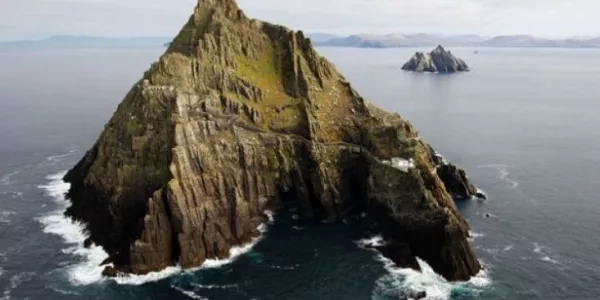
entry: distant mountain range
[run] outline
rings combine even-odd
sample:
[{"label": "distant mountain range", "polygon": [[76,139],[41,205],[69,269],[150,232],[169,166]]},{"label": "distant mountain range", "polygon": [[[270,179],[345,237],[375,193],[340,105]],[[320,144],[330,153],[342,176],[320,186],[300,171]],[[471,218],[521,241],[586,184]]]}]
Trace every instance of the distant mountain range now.
[{"label": "distant mountain range", "polygon": [[366,35],[334,36],[321,33],[308,35],[313,39],[314,44],[318,46],[354,47],[371,48],[414,47],[443,45],[448,46],[506,47],[553,47],[576,48],[600,48],[600,37],[590,38],[547,39],[526,35],[512,35],[488,37],[473,35],[455,35],[417,34],[397,34],[375,35]]},{"label": "distant mountain range", "polygon": [[0,42],[0,50],[5,49],[14,49],[18,50],[33,49],[64,48],[142,48],[163,47],[171,41],[172,37],[150,37],[118,38],[113,38],[90,36],[57,35],[46,39],[26,41]]},{"label": "distant mountain range", "polygon": [[[449,47],[465,46],[478,47],[553,47],[576,48],[600,48],[600,37],[590,38],[547,39],[526,35],[512,35],[488,37],[476,35],[453,35],[419,34],[356,35],[342,36],[325,33],[313,33],[308,35],[316,46],[356,47],[371,48],[416,47],[420,47],[441,45]],[[0,50],[13,49],[19,50],[34,49],[65,48],[143,48],[168,47],[172,38],[160,36],[124,38],[116,38],[89,36],[59,35],[40,40],[0,42]]]}]

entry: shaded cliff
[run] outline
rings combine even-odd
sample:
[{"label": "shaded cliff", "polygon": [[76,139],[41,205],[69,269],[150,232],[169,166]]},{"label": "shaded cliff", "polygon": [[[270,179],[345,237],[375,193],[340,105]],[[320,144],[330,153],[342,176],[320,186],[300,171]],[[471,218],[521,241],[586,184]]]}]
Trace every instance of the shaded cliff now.
[{"label": "shaded cliff", "polygon": [[[390,246],[384,251],[401,266],[415,266],[415,256],[423,258],[439,273],[451,280],[466,280],[481,269],[467,240],[468,227],[436,172],[436,166],[428,145],[419,139],[411,124],[398,115],[385,112],[366,102],[327,60],[319,56],[301,32],[247,18],[233,0],[200,0],[192,16],[165,53],[132,88],[118,108],[94,146],[64,178],[72,186],[67,195],[72,204],[66,214],[87,224],[91,240],[106,250],[114,267],[106,270],[108,276],[119,272],[143,274],[178,263],[184,268],[200,266],[207,258],[226,258],[231,247],[249,242],[260,234],[256,228],[265,220],[264,210],[275,208],[284,201],[299,201],[305,216],[330,220],[365,211],[381,228]],[[415,164],[406,171],[384,162],[393,158],[412,159]]]},{"label": "shaded cliff", "polygon": [[429,155],[432,159],[432,163],[436,166],[436,172],[438,176],[442,181],[448,192],[456,199],[470,199],[472,198],[487,199],[486,195],[475,187],[469,180],[465,170],[458,167],[448,162],[430,146],[428,146]]},{"label": "shaded cliff", "polygon": [[439,46],[429,53],[417,52],[402,68],[403,70],[419,72],[430,72],[449,73],[469,71],[469,68],[463,60],[454,56],[450,51],[446,51],[442,46]]}]

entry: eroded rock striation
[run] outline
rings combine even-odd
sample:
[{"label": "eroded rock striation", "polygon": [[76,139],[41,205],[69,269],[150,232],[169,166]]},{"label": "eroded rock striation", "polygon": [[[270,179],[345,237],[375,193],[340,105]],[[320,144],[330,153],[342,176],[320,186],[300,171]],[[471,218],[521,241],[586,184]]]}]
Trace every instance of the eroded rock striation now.
[{"label": "eroded rock striation", "polygon": [[[419,139],[413,126],[398,115],[385,112],[366,102],[328,61],[318,55],[302,32],[295,32],[283,27],[247,18],[233,0],[200,0],[193,15],[163,55],[132,88],[118,108],[93,147],[64,178],[71,186],[68,196],[72,204],[66,214],[86,224],[92,241],[105,249],[113,266],[105,270],[106,275],[125,273],[145,274],[179,263],[184,268],[200,266],[207,258],[227,258],[230,247],[247,243],[260,235],[257,228],[266,218],[263,211],[275,208],[284,201],[299,201],[305,216],[335,221],[349,214],[366,212],[380,227],[389,245],[384,252],[401,254],[391,258],[402,266],[414,266],[416,255],[425,260],[439,273],[451,280],[466,280],[481,268],[467,240],[469,228],[435,170],[436,166],[427,144]],[[394,159],[412,160],[407,170],[382,162]]]},{"label": "eroded rock striation", "polygon": [[439,46],[429,53],[416,52],[414,56],[405,64],[403,65],[402,69],[407,71],[422,72],[430,72],[449,73],[469,71],[469,68],[463,60],[453,55],[450,51],[446,51],[442,46]]}]

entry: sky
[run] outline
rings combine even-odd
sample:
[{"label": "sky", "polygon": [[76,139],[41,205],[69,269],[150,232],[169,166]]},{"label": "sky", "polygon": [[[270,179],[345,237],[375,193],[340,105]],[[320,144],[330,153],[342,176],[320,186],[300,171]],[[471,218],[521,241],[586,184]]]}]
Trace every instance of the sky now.
[{"label": "sky", "polygon": [[[419,33],[498,35],[507,34],[529,34],[543,37],[600,36],[600,0],[237,0],[248,16],[281,24],[308,32],[326,32],[345,35],[350,34]],[[58,34],[87,35],[117,37],[148,36],[174,36],[189,17],[197,0],[0,0],[0,41],[15,40],[39,39]]]}]

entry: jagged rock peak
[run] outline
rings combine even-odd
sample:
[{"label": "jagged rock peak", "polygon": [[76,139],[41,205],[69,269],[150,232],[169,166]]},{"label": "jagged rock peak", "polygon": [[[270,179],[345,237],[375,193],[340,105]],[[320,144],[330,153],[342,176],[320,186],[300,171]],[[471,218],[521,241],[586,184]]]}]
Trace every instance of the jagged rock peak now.
[{"label": "jagged rock peak", "polygon": [[403,70],[419,72],[430,72],[449,73],[469,71],[469,68],[463,60],[454,56],[451,52],[446,50],[439,44],[435,49],[428,53],[417,52],[402,68]]},{"label": "jagged rock peak", "polygon": [[125,273],[146,274],[178,263],[184,268],[198,267],[207,259],[227,257],[231,247],[247,243],[261,235],[257,227],[266,220],[264,210],[278,208],[284,200],[296,202],[305,217],[335,221],[351,214],[366,212],[382,232],[389,245],[385,250],[397,264],[406,267],[418,266],[415,257],[421,257],[448,280],[466,280],[481,268],[467,240],[469,226],[458,211],[444,183],[436,173],[434,159],[412,125],[397,114],[390,114],[366,102],[325,58],[320,57],[303,33],[247,18],[233,1],[201,0],[190,18],[164,54],[129,91],[94,145],[64,179],[72,185],[68,193],[71,204],[66,213],[87,226],[91,241],[105,248],[114,267],[106,269],[105,275]]},{"label": "jagged rock peak", "polygon": [[222,12],[224,17],[235,19],[240,19],[243,17],[245,17],[242,11],[237,4],[235,0],[198,0],[198,4],[197,4],[195,12],[195,16],[202,13],[205,10],[211,10],[218,11]]},{"label": "jagged rock peak", "polygon": [[443,46],[439,45],[431,52],[438,53],[445,53],[446,51]]},{"label": "jagged rock peak", "polygon": [[239,8],[236,1],[234,0],[198,0],[197,7],[208,7],[213,8],[230,10],[233,9],[237,10]]}]

